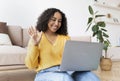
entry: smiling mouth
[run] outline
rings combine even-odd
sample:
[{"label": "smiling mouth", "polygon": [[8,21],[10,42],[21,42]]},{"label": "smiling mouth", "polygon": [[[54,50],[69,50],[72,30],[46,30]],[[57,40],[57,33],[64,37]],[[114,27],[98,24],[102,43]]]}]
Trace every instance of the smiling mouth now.
[{"label": "smiling mouth", "polygon": [[54,29],[58,29],[59,28],[55,26],[51,27]]}]

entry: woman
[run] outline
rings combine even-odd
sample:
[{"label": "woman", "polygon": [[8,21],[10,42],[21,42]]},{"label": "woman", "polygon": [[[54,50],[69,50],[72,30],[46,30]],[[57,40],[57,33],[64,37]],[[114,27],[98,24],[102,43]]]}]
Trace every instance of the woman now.
[{"label": "woman", "polygon": [[62,56],[62,54],[66,40],[68,40],[71,38],[68,36],[67,27],[67,20],[64,13],[58,9],[54,8],[49,8],[42,13],[38,19],[38,20],[36,28],[30,27],[32,28],[29,28],[28,32],[31,38],[28,45],[28,50],[27,55],[25,60],[26,64],[26,66],[30,69],[35,69],[37,72],[35,79],[35,81],[100,81],[98,77],[94,74],[93,73],[88,71],[84,72],[74,72],[71,74],[68,72],[59,71],[59,66],[61,62]]}]

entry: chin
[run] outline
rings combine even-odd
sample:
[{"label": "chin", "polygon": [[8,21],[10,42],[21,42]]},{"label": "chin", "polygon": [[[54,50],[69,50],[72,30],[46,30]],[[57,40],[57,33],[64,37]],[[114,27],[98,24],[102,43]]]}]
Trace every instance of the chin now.
[{"label": "chin", "polygon": [[52,30],[53,33],[54,31],[54,33],[58,31],[56,30]]}]

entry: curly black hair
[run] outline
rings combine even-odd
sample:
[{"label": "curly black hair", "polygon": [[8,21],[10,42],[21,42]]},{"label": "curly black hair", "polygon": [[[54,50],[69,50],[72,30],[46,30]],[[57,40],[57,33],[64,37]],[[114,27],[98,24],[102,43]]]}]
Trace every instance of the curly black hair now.
[{"label": "curly black hair", "polygon": [[67,29],[67,21],[66,17],[64,13],[58,9],[54,8],[49,8],[45,10],[38,18],[37,25],[36,24],[36,29],[39,31],[43,31],[43,32],[47,31],[48,25],[48,21],[49,23],[50,18],[54,16],[55,12],[59,12],[62,16],[62,18],[61,27],[55,32],[58,34],[63,35],[67,35],[68,34]]}]

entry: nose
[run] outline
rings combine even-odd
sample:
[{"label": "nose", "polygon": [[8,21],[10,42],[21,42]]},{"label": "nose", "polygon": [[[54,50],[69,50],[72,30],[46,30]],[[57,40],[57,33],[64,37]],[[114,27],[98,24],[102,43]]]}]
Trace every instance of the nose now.
[{"label": "nose", "polygon": [[59,23],[57,19],[55,22],[55,25],[58,25]]}]

